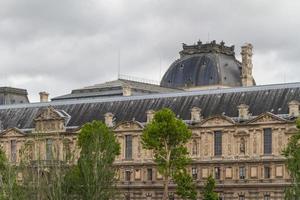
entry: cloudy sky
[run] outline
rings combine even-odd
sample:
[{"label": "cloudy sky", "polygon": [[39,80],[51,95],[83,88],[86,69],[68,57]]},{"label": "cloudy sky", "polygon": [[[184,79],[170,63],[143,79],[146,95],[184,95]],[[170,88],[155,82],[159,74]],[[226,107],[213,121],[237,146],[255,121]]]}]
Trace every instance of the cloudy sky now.
[{"label": "cloudy sky", "polygon": [[93,84],[116,79],[118,75],[118,66],[120,61],[120,73],[127,75],[158,81],[171,63],[179,57],[178,53],[181,48],[181,43],[191,44],[199,40],[205,42],[209,40],[224,41],[229,45],[236,45],[236,55],[240,54],[240,46],[246,42],[252,43],[254,47],[254,74],[257,84],[263,84],[300,81],[300,1],[294,0],[183,0],[0,0],[0,86],[8,86],[25,88],[29,91],[31,101],[38,101],[38,91],[48,91],[52,97],[67,93],[74,89]]}]

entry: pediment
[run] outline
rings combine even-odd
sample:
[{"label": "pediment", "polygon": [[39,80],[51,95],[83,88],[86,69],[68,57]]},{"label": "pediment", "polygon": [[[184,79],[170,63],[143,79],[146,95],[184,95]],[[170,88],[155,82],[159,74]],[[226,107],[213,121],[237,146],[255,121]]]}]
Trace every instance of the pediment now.
[{"label": "pediment", "polygon": [[226,116],[220,115],[217,116],[213,116],[203,120],[203,121],[200,122],[200,126],[224,126],[229,125],[227,126],[233,125],[236,123],[230,118]]},{"label": "pediment", "polygon": [[270,123],[274,123],[279,122],[277,123],[287,122],[287,120],[276,115],[272,113],[268,112],[264,113],[263,113],[251,120],[246,123],[251,124],[257,124]]},{"label": "pediment", "polygon": [[60,115],[58,111],[53,108],[54,107],[48,106],[50,107],[42,108],[40,111],[37,115],[35,119],[33,120],[37,121],[54,120],[64,120],[64,117]]},{"label": "pediment", "polygon": [[136,121],[125,121],[127,122],[122,122],[118,124],[114,127],[114,131],[132,131],[141,130],[145,127],[142,124]]},{"label": "pediment", "polygon": [[1,131],[1,135],[0,133],[1,137],[22,137],[26,134],[19,129],[15,128],[10,128],[8,129],[7,129],[2,132]]}]

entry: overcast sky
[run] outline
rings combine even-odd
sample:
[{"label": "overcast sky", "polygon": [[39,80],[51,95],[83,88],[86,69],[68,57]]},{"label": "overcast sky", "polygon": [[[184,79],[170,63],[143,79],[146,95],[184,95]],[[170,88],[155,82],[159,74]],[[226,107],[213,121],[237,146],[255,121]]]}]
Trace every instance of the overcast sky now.
[{"label": "overcast sky", "polygon": [[254,74],[257,84],[264,84],[300,81],[300,1],[294,0],[160,0],[0,0],[0,86],[8,86],[24,88],[28,90],[31,101],[38,101],[38,91],[48,91],[52,97],[68,93],[73,89],[112,80],[117,78],[119,61],[122,74],[144,78],[158,81],[173,61],[178,58],[182,43],[192,44],[200,39],[204,42],[210,40],[225,41],[227,45],[235,45],[235,51],[239,58],[240,46],[246,42],[252,43],[254,47]]}]

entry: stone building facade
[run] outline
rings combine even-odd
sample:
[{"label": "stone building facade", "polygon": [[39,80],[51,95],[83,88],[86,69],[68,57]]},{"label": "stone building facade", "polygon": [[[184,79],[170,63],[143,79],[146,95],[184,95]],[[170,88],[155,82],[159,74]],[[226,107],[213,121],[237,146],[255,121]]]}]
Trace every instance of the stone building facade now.
[{"label": "stone building facade", "polygon": [[[0,142],[10,162],[17,164],[24,159],[30,162],[42,161],[46,163],[55,161],[73,164],[78,157],[80,151],[77,146],[77,135],[82,125],[93,120],[102,120],[113,130],[121,146],[121,153],[116,160],[118,182],[117,186],[120,192],[119,199],[144,200],[160,200],[162,195],[162,176],[157,172],[153,159],[152,152],[142,148],[141,135],[144,128],[152,119],[156,111],[165,107],[172,109],[179,118],[183,119],[192,132],[192,138],[187,145],[193,163],[188,167],[190,173],[197,184],[198,194],[198,199],[201,199],[201,188],[210,174],[216,179],[217,189],[221,199],[248,200],[279,200],[284,198],[284,188],[290,184],[290,180],[281,151],[287,143],[289,137],[298,131],[295,125],[295,120],[299,115],[300,87],[299,83],[256,86],[252,74],[252,45],[247,44],[242,50],[242,63],[234,58],[234,47],[226,47],[224,43],[217,44],[214,42],[206,44],[199,43],[189,46],[184,44],[180,59],[174,62],[166,73],[160,86],[129,81],[120,80],[97,85],[83,89],[82,96],[76,92],[56,98],[49,102],[47,93],[41,92],[41,103],[30,104],[0,105],[0,118],[1,126]],[[130,88],[133,92],[115,96],[116,92],[122,92],[122,87]],[[174,194],[175,186],[171,180],[170,185],[170,193]],[[106,91],[115,91],[110,93]]]}]

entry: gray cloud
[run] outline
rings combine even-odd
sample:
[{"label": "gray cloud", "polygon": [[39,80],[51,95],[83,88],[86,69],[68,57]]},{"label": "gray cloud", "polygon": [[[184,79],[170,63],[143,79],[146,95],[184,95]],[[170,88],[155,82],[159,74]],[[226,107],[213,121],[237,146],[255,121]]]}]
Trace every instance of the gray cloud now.
[{"label": "gray cloud", "polygon": [[178,56],[182,43],[193,43],[200,39],[205,42],[214,39],[218,41],[224,40],[227,44],[236,46],[236,53],[239,57],[240,46],[246,42],[251,42],[254,46],[254,75],[258,84],[299,81],[298,77],[300,60],[299,54],[300,44],[300,16],[299,12],[300,2],[296,1],[264,0],[225,0],[196,0],[182,1],[166,0],[162,1],[156,0],[55,0],[49,1],[37,0],[1,0],[0,5],[0,84],[29,89],[31,100],[37,100],[37,93],[42,90],[50,91],[52,97],[66,93],[72,89],[117,78],[118,62],[118,51],[121,55],[121,73],[144,78],[159,80],[161,75]]}]

